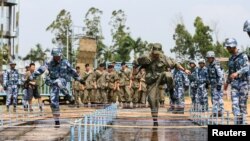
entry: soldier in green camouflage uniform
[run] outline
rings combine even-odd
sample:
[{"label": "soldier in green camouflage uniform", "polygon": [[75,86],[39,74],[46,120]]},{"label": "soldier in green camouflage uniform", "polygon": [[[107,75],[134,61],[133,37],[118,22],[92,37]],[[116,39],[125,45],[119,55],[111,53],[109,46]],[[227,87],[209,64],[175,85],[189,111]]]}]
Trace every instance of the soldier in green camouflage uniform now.
[{"label": "soldier in green camouflage uniform", "polygon": [[141,107],[146,107],[147,92],[146,94],[147,90],[145,80],[145,73],[146,75],[145,70],[143,67],[140,71],[140,78],[141,76],[139,87],[139,95],[140,99],[139,102],[141,105]]},{"label": "soldier in green camouflage uniform", "polygon": [[108,103],[116,103],[117,94],[117,90],[119,90],[119,78],[117,74],[113,69],[114,69],[114,66],[113,65],[109,65],[108,67],[108,71],[106,76],[107,90]]},{"label": "soldier in green camouflage uniform", "polygon": [[[78,81],[73,81],[73,94],[75,101],[75,103],[79,109],[79,104],[80,106],[82,99],[81,101],[81,97],[83,94],[84,88],[83,84],[82,84]],[[80,73],[80,68],[78,65],[76,68],[76,71],[80,77],[82,77]]]},{"label": "soldier in green camouflage uniform", "polygon": [[146,72],[145,81],[147,85],[148,102],[149,102],[151,110],[151,114],[153,118],[154,124],[154,126],[158,126],[158,122],[157,120],[158,116],[159,100],[159,85],[167,83],[172,78],[168,76],[167,71],[167,67],[174,68],[174,67],[186,72],[187,73],[191,73],[187,70],[186,70],[180,65],[173,60],[169,58],[166,57],[162,52],[162,48],[161,44],[157,43],[154,43],[150,54],[146,56],[142,56],[137,59],[139,65],[140,65],[145,68]]},{"label": "soldier in green camouflage uniform", "polygon": [[140,98],[140,94],[139,90],[141,77],[140,71],[137,63],[136,62],[135,60],[133,63],[133,68],[132,73],[130,77],[132,77],[129,79],[131,79],[130,83],[131,89],[131,94],[133,106],[134,108],[138,106],[137,105],[139,102]]},{"label": "soldier in green camouflage uniform", "polygon": [[130,80],[131,73],[130,69],[128,69],[125,62],[122,62],[121,65],[122,68],[121,69],[118,73],[119,79],[120,77],[119,86],[118,99],[119,103],[124,103],[122,104],[126,103],[126,105],[129,105],[131,101]]},{"label": "soldier in green camouflage uniform", "polygon": [[98,102],[105,104],[107,103],[107,97],[106,86],[107,88],[106,76],[107,72],[104,69],[104,64],[100,64],[98,69],[97,69],[95,73],[96,75],[97,90],[96,97]]},{"label": "soldier in green camouflage uniform", "polygon": [[94,90],[96,89],[96,79],[95,74],[92,70],[91,71],[88,63],[87,65],[86,63],[85,68],[86,69],[83,74],[83,79],[85,82],[84,94],[83,101],[84,104],[88,104],[88,103],[90,99],[91,104],[95,104],[96,102]]}]

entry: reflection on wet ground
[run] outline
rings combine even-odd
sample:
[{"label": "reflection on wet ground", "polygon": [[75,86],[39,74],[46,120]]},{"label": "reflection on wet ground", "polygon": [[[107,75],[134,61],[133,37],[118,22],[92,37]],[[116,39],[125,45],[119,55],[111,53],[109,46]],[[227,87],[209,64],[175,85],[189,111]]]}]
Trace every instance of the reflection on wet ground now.
[{"label": "reflection on wet ground", "polygon": [[[121,127],[117,127],[117,126],[107,129],[105,133],[103,134],[99,140],[104,141],[200,141],[207,140],[207,128],[201,127],[192,123],[190,120],[178,120],[174,119],[166,120],[161,120],[160,119],[158,128],[154,128],[152,125],[152,121],[149,119],[145,120],[140,120],[140,119],[132,121],[126,121],[129,119],[118,119],[112,124],[114,125],[118,125]],[[122,127],[125,126],[127,127]]]}]

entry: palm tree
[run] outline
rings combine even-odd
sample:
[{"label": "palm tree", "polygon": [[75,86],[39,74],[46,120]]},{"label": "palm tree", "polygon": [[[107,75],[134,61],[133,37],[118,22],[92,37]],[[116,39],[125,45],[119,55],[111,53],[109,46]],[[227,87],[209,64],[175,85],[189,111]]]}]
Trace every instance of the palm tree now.
[{"label": "palm tree", "polygon": [[39,43],[35,45],[34,50],[32,47],[29,53],[22,59],[25,60],[30,60],[32,62],[40,62],[38,63],[43,64],[46,59],[47,55],[46,57],[46,52],[48,52],[51,50],[47,49],[43,50],[42,45],[41,47],[41,43],[40,45]]}]

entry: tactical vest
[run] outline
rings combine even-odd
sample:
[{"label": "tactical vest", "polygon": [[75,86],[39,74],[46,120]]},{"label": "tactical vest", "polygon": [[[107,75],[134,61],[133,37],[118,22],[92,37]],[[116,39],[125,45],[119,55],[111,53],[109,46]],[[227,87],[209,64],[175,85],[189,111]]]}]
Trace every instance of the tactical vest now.
[{"label": "tactical vest", "polygon": [[198,70],[199,84],[203,84],[207,82],[208,81],[208,77],[207,79],[208,75],[207,68],[203,67],[205,68],[199,68]]},{"label": "tactical vest", "polygon": [[[244,64],[246,60],[244,60],[244,55],[246,54],[240,53],[238,55],[234,57],[235,56],[230,57],[229,60],[228,64],[229,68],[229,76],[234,73],[240,70]],[[238,79],[243,81],[247,81],[248,77],[248,75],[249,71],[245,73],[244,73],[235,79]]]},{"label": "tactical vest", "polygon": [[11,70],[7,70],[5,75],[6,75],[4,79],[5,83],[7,86],[12,85],[18,85],[20,83],[18,70],[14,69],[14,70],[9,69]]},{"label": "tactical vest", "polygon": [[69,71],[69,67],[68,69],[69,64],[67,60],[62,59],[59,63],[57,63],[54,61],[53,60],[48,63],[49,77],[51,80],[55,80],[59,78],[63,78],[67,81],[70,81],[70,77],[71,78],[69,74],[68,75]]}]

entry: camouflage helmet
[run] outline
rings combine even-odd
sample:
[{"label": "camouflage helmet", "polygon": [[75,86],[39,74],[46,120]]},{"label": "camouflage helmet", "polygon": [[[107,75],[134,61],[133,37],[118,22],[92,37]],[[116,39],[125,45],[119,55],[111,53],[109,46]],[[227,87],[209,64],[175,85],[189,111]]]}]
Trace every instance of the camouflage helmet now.
[{"label": "camouflage helmet", "polygon": [[162,52],[162,45],[159,43],[155,43],[152,45],[151,52],[154,54],[161,54]]},{"label": "camouflage helmet", "polygon": [[133,60],[132,65],[134,66],[138,66],[138,61],[137,60]]},{"label": "camouflage helmet", "polygon": [[195,64],[196,66],[196,64],[195,60],[191,60],[190,59],[189,64]]},{"label": "camouflage helmet", "polygon": [[246,32],[250,32],[250,20],[248,20],[246,21],[245,22],[243,27],[243,31]]},{"label": "camouflage helmet", "polygon": [[9,65],[16,65],[15,60],[14,62],[13,60],[9,62]]},{"label": "camouflage helmet", "polygon": [[203,59],[201,59],[197,62],[200,64],[200,63],[204,63],[205,65],[205,59],[201,58]]},{"label": "camouflage helmet", "polygon": [[207,59],[209,57],[215,58],[215,54],[214,51],[208,51],[206,54]]},{"label": "camouflage helmet", "polygon": [[53,48],[51,52],[51,55],[54,56],[62,56],[62,49],[60,48]]},{"label": "camouflage helmet", "polygon": [[224,45],[226,47],[231,47],[229,48],[237,47],[237,42],[235,38],[226,38]]}]

